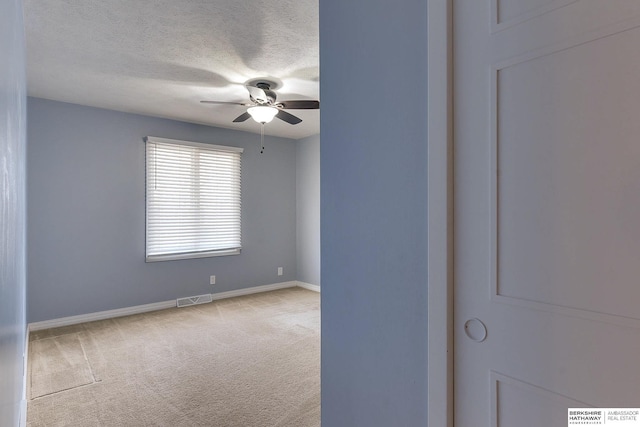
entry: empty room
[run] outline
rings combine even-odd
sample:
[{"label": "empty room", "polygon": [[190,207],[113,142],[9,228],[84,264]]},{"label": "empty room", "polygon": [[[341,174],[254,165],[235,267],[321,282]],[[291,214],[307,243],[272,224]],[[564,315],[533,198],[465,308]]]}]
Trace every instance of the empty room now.
[{"label": "empty room", "polygon": [[319,426],[320,420],[320,183],[318,2],[277,3],[262,9],[235,2],[204,3],[196,1],[175,3],[96,2],[84,4],[53,2],[23,2],[26,70],[26,231],[27,322],[28,326],[26,394],[28,426],[152,425]]}]

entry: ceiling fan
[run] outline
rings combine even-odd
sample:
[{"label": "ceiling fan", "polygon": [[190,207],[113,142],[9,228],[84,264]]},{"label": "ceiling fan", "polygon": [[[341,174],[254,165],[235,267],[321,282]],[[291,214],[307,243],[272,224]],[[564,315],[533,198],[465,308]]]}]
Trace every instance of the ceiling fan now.
[{"label": "ceiling fan", "polygon": [[244,85],[249,93],[250,102],[233,102],[202,100],[201,103],[236,105],[249,107],[246,112],[242,114],[232,121],[236,123],[245,121],[251,117],[257,122],[263,124],[268,123],[275,117],[288,123],[294,125],[300,123],[302,120],[294,115],[287,112],[286,109],[319,109],[319,100],[288,100],[278,102],[276,92],[271,88],[276,86],[275,83],[265,80],[260,80]]}]

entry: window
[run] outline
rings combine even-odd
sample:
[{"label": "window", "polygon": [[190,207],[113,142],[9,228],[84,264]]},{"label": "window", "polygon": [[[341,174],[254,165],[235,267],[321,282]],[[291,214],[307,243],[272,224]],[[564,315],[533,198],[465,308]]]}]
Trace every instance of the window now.
[{"label": "window", "polygon": [[146,262],[239,254],[241,249],[241,154],[243,150],[238,148],[160,138],[148,136],[146,140]]}]

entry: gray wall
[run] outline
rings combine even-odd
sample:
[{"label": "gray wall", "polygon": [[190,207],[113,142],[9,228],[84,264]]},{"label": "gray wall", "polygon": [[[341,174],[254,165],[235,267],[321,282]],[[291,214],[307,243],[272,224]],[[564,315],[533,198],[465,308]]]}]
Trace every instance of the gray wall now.
[{"label": "gray wall", "polygon": [[426,84],[427,62],[427,0],[321,0],[320,7],[321,101],[321,143],[322,407],[322,425],[334,427],[427,426],[427,131]]},{"label": "gray wall", "polygon": [[[296,221],[295,217],[296,161],[295,141],[282,138],[266,137],[264,154],[259,154],[259,135],[32,98],[28,98],[28,205],[28,321],[32,322],[169,300],[181,297],[296,280]],[[145,174],[143,137],[147,135],[244,147],[242,193],[243,250],[241,255],[200,259],[145,263]],[[214,273],[217,277],[217,286],[209,286],[209,277]],[[277,269],[284,266],[284,276],[277,276]]]},{"label": "gray wall", "polygon": [[25,294],[26,290],[25,269],[25,195],[26,100],[24,61],[24,43],[22,5],[20,0],[0,1],[0,97],[0,194],[2,198],[0,202],[0,426],[15,426],[19,424],[24,383],[23,368],[23,356],[25,345],[26,328],[25,317]]},{"label": "gray wall", "polygon": [[297,280],[314,285],[320,285],[320,135],[315,135],[307,138],[301,139],[296,142],[296,189],[297,241]]}]

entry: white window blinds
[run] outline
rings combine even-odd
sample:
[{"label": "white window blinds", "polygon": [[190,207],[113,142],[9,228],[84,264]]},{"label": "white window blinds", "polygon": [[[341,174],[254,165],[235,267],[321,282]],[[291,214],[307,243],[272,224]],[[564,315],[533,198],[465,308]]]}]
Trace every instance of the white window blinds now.
[{"label": "white window blinds", "polygon": [[146,261],[154,261],[238,254],[241,248],[241,157],[242,149],[238,148],[151,137],[146,137]]}]

